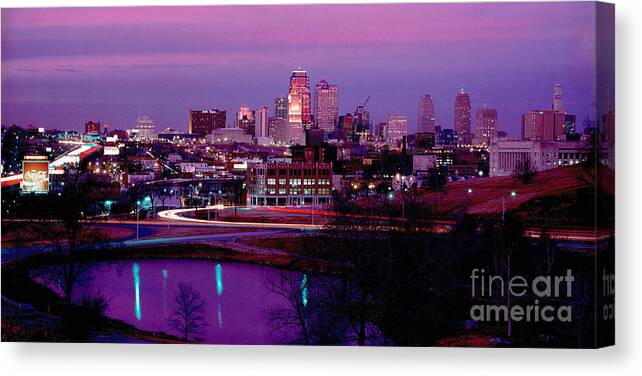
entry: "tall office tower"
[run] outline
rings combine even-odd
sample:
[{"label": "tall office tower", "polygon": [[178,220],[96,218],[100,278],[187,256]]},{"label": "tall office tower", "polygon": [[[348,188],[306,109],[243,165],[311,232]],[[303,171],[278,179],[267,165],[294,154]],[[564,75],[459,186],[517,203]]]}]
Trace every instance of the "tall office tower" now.
[{"label": "tall office tower", "polygon": [[85,123],[85,134],[92,135],[99,135],[101,130],[100,123],[100,122],[93,121],[89,121]]},{"label": "tall office tower", "polygon": [[280,145],[285,145],[289,144],[289,136],[287,133],[287,120],[275,117],[270,117],[268,120],[268,131],[269,137],[272,137],[275,144]]},{"label": "tall office tower", "polygon": [[278,98],[274,98],[274,113],[273,117],[280,119],[287,119],[288,109],[288,101],[287,97],[276,97]]},{"label": "tall office tower", "polygon": [[462,87],[458,93],[455,100],[454,119],[454,130],[458,135],[458,141],[463,144],[470,144],[472,140],[471,129],[471,102],[469,96]]},{"label": "tall office tower", "polygon": [[476,141],[481,144],[485,144],[486,146],[490,146],[492,140],[497,138],[497,109],[492,109],[484,108],[478,110],[476,116]]},{"label": "tall office tower", "polygon": [[314,118],[316,127],[321,129],[325,132],[333,132],[336,128],[338,120],[339,103],[338,86],[328,84],[325,80],[321,80],[315,87],[315,95]]},{"label": "tall office tower", "polygon": [[369,113],[363,105],[359,105],[356,109],[354,114],[354,118],[353,133],[357,135],[366,136],[370,133],[370,126]]},{"label": "tall office tower", "polygon": [[383,122],[379,122],[376,127],[375,130],[375,135],[376,135],[378,140],[384,140],[384,138],[386,122],[385,121]]},{"label": "tall office tower", "polygon": [[354,118],[352,114],[348,113],[339,117],[338,125],[336,135],[338,136],[335,138],[342,140],[350,140],[353,132]]},{"label": "tall office tower", "polygon": [[254,136],[258,138],[261,137],[268,137],[268,107],[261,107],[255,111],[255,125]]},{"label": "tall office tower", "polygon": [[417,133],[435,132],[435,115],[433,101],[431,95],[428,94],[423,96],[420,100],[419,107],[419,111],[417,121]]},{"label": "tall office tower", "polygon": [[393,147],[397,147],[401,141],[407,134],[407,117],[402,115],[393,115],[389,114],[386,119],[386,124],[384,130],[384,138],[387,144]]},{"label": "tall office tower", "polygon": [[561,84],[557,83],[554,88],[553,97],[553,111],[555,111],[564,112],[562,104],[562,88]]},{"label": "tall office tower", "polygon": [[292,144],[305,144],[304,131],[309,128],[312,122],[311,105],[311,98],[309,84],[309,79],[306,71],[298,69],[293,71],[290,80],[290,86],[288,96],[288,119],[290,142]]},{"label": "tall office tower", "polygon": [[243,129],[244,133],[247,134],[254,135],[255,127],[255,116],[254,111],[251,111],[248,106],[242,106],[239,110],[236,115],[235,122],[235,127],[238,128]]},{"label": "tall office tower", "polygon": [[555,140],[559,140],[565,132],[565,125],[567,114],[562,112],[552,110],[536,110],[528,112],[522,115],[522,139],[529,140],[542,140],[546,141]]},{"label": "tall office tower", "polygon": [[226,128],[226,112],[216,109],[210,110],[189,110],[189,119],[188,132],[192,134],[198,134],[202,135],[211,134],[215,129]]},{"label": "tall office tower", "polygon": [[155,120],[148,116],[141,116],[137,118],[135,130],[138,138],[146,140],[151,140],[156,138],[155,127]]}]

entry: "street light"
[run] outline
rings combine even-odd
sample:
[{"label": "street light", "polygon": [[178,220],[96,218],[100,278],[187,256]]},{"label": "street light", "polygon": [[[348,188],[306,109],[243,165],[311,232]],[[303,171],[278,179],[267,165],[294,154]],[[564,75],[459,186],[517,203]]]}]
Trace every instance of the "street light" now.
[{"label": "street light", "polygon": [[140,200],[137,200],[136,203],[137,204],[136,209],[136,240],[139,240],[139,212]]}]

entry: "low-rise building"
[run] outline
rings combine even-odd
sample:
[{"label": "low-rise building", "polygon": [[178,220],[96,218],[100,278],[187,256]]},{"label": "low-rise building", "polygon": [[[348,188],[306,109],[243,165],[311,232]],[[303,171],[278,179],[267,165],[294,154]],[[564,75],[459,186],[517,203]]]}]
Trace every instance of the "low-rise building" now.
[{"label": "low-rise building", "polygon": [[248,195],[247,201],[248,205],[261,206],[279,206],[322,205],[330,203],[332,199],[332,163],[302,162],[287,163],[279,162],[262,162],[249,164],[246,179],[247,183]]},{"label": "low-rise building", "polygon": [[[507,176],[513,174],[517,162],[526,158],[530,158],[535,168],[539,171],[581,163],[587,159],[591,151],[592,146],[590,142],[582,141],[547,141],[525,140],[507,140],[494,142],[490,148],[490,176]],[[603,165],[613,165],[613,143],[603,142],[599,144],[598,158]]]}]

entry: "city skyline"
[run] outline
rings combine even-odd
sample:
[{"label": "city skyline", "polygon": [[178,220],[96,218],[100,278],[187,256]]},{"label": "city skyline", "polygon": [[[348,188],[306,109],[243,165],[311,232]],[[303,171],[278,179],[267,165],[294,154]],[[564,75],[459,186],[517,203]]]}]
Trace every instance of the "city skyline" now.
[{"label": "city skyline", "polygon": [[[112,129],[132,128],[140,115],[148,115],[155,119],[157,128],[187,129],[185,113],[191,108],[218,108],[233,114],[241,105],[257,108],[270,105],[275,97],[287,96],[286,76],[298,66],[308,71],[311,84],[327,79],[342,90],[339,113],[350,112],[370,95],[368,107],[372,124],[382,121],[388,113],[407,115],[410,133],[416,132],[417,98],[431,92],[438,126],[453,128],[453,98],[462,82],[471,96],[472,112],[485,104],[498,110],[501,127],[514,137],[519,135],[521,113],[550,105],[552,84],[563,84],[565,110],[578,115],[578,119],[599,117],[592,108],[596,90],[591,72],[595,49],[586,39],[593,34],[594,10],[588,3],[534,4],[501,5],[502,13],[494,12],[494,4],[430,4],[430,10],[422,4],[371,5],[359,6],[360,21],[331,30],[317,26],[287,30],[276,25],[282,20],[305,16],[313,26],[320,17],[333,17],[340,22],[353,6],[345,5],[253,7],[237,6],[170,8],[104,8],[99,11],[85,8],[55,9],[13,9],[3,11],[3,78],[2,118],[4,123],[80,130],[87,120],[108,121]],[[256,23],[230,24],[237,14],[251,20],[261,16],[268,32],[255,40]],[[197,37],[203,42],[186,45],[181,41]],[[550,53],[557,54],[555,65],[546,62]],[[230,40],[222,35],[227,29],[236,31]],[[517,54],[528,42],[530,54]],[[438,62],[428,56],[436,53],[443,57]],[[347,53],[352,59],[334,59]],[[373,22],[386,19],[386,27]],[[476,66],[467,65],[473,58]]]}]

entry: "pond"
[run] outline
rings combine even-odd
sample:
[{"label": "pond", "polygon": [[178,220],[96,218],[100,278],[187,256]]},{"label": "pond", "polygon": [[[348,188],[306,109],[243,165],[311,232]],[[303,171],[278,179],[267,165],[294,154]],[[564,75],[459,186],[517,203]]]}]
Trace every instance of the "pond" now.
[{"label": "pond", "polygon": [[[169,323],[176,316],[178,285],[187,283],[203,301],[202,315],[206,325],[197,333],[190,335],[189,339],[211,344],[274,344],[283,342],[283,333],[274,333],[270,326],[270,312],[290,306],[288,298],[269,289],[270,281],[278,281],[283,278],[304,281],[308,277],[302,273],[286,271],[267,266],[233,263],[220,263],[201,260],[137,260],[105,262],[92,267],[75,286],[73,296],[77,299],[83,296],[104,296],[108,302],[107,316],[126,322],[146,331],[160,331],[181,337],[181,332]],[[307,287],[302,284],[300,299],[302,304],[307,298]],[[49,285],[60,293],[54,283]]]}]

